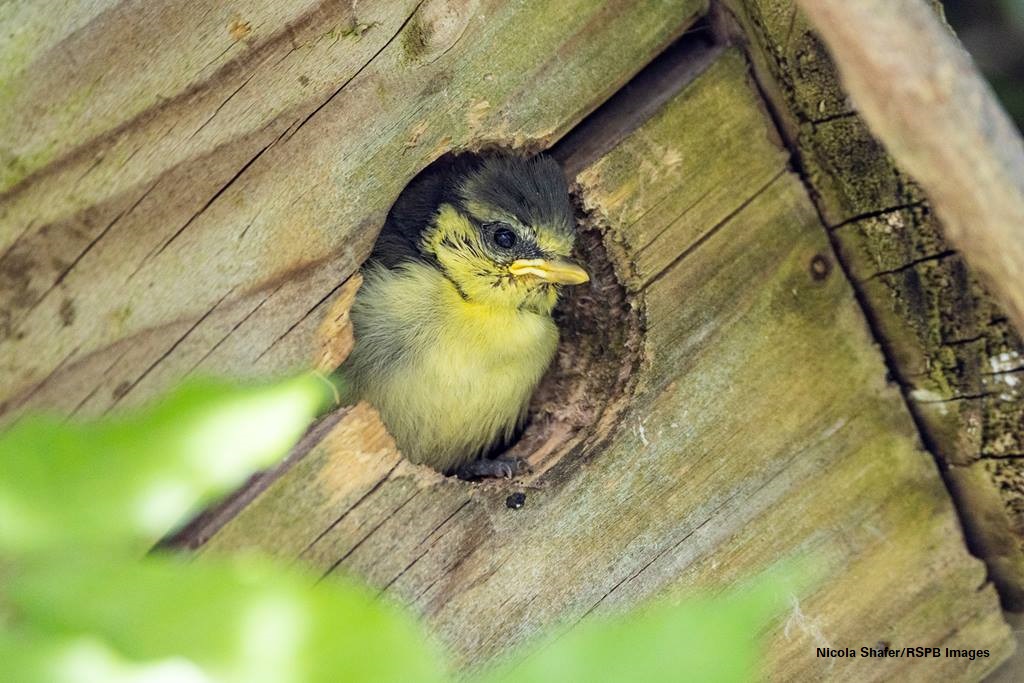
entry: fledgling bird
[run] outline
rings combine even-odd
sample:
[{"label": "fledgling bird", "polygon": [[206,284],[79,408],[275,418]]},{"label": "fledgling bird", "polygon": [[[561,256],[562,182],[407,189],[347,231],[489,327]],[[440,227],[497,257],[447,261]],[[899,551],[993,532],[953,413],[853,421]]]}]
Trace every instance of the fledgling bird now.
[{"label": "fledgling bird", "polygon": [[510,440],[525,418],[530,397],[555,354],[559,333],[551,314],[562,286],[588,282],[588,272],[568,259],[576,238],[575,220],[564,175],[555,161],[547,157],[479,156],[465,154],[428,169],[410,183],[394,205],[363,271],[364,282],[350,311],[356,346],[335,375],[347,401],[366,400],[376,408],[402,453],[413,462],[466,478],[516,475],[519,463],[485,457],[494,447]]}]

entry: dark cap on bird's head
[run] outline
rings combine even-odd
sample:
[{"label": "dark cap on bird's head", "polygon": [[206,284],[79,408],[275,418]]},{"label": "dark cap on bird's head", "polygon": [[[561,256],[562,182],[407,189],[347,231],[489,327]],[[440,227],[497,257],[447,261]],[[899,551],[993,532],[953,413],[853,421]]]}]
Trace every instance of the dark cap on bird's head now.
[{"label": "dark cap on bird's head", "polygon": [[582,284],[590,278],[582,268],[568,259],[574,247],[576,232],[574,214],[564,173],[554,159],[541,155],[530,158],[502,155],[460,154],[440,160],[415,177],[396,202],[369,260],[391,268],[407,261],[419,261],[439,269],[465,299],[549,313],[557,298],[558,286]]},{"label": "dark cap on bird's head", "polygon": [[459,185],[459,194],[464,204],[480,203],[505,211],[523,225],[543,226],[571,238],[575,237],[575,220],[565,176],[560,166],[549,156],[537,156],[530,158],[521,158],[509,156],[484,157],[476,169],[469,171]]}]

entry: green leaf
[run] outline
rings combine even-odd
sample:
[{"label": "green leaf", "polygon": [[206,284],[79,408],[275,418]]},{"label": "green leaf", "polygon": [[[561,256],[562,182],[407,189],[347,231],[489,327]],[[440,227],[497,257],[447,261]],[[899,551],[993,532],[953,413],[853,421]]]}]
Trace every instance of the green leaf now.
[{"label": "green leaf", "polygon": [[52,417],[27,417],[0,436],[0,552],[22,552],[72,545],[129,543],[141,551],[211,499],[240,485],[253,471],[272,465],[296,442],[331,393],[322,378],[308,375],[268,386],[247,387],[197,380],[179,389],[160,402],[132,415],[87,423],[66,423]]},{"label": "green leaf", "polygon": [[479,679],[478,683],[528,683],[546,681],[586,681],[590,683],[632,681],[651,683],[687,681],[729,682],[757,680],[758,638],[771,619],[780,612],[794,593],[786,570],[777,570],[766,574],[749,585],[721,596],[689,599],[677,605],[664,602],[638,608],[623,616],[585,621],[562,637],[533,648],[521,661],[513,660]]},{"label": "green leaf", "polygon": [[[331,681],[372,682],[439,681],[445,678],[438,654],[414,621],[365,589],[340,580],[313,585],[310,577],[249,558],[217,563],[207,560],[190,564],[164,556],[120,563],[71,558],[56,562],[52,556],[48,561],[23,561],[8,579],[6,592],[19,617],[20,634],[48,634],[53,641],[31,656],[3,658],[3,650],[20,651],[8,633],[8,647],[0,647],[0,680],[58,680],[50,675],[56,670],[77,672],[77,676],[62,680],[100,681],[117,680],[112,672],[134,672],[140,676],[129,680],[178,680],[157,678],[154,673],[174,669],[194,675],[184,680],[271,683]],[[22,642],[42,647],[39,637],[23,637]]]},{"label": "green leaf", "polygon": [[0,673],[6,681],[22,683],[211,683],[212,679],[196,665],[179,657],[158,661],[141,663],[127,660],[93,637],[64,638],[25,632],[2,632],[0,636]]}]

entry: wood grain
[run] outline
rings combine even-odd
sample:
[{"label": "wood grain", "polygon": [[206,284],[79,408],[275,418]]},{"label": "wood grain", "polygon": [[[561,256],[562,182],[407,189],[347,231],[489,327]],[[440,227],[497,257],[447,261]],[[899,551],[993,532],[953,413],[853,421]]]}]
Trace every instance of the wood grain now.
[{"label": "wood grain", "polygon": [[736,39],[747,45],[756,77],[820,214],[829,226],[834,248],[869,318],[874,335],[885,353],[888,369],[901,388],[929,450],[940,460],[967,531],[970,550],[985,559],[1006,609],[1024,610],[1024,461],[1014,455],[1024,452],[1024,392],[1018,382],[1024,343],[1008,316],[945,234],[945,227],[920,188],[874,137],[842,86],[838,70],[809,19],[789,0],[726,0]]},{"label": "wood grain", "polygon": [[2,47],[0,101],[0,414],[39,405],[90,416],[143,401],[192,371],[268,376],[307,365],[313,338],[328,301],[364,258],[390,204],[415,172],[446,151],[495,143],[533,149],[547,146],[597,106],[690,25],[707,4],[702,0],[576,2],[520,4],[483,0],[392,0],[372,3],[318,2],[205,3],[185,0],[164,3],[124,0],[63,11],[56,3],[7,3],[1,11],[16,35]]},{"label": "wood grain", "polygon": [[[622,610],[650,597],[697,589],[715,590],[796,553],[820,559],[829,578],[805,594],[792,595],[791,610],[770,631],[764,674],[774,680],[979,679],[1010,653],[1012,645],[983,565],[968,554],[948,495],[895,387],[885,381],[885,369],[846,278],[835,266],[826,231],[764,113],[740,52],[728,50],[641,126],[576,177],[578,190],[645,319],[643,357],[636,386],[618,420],[590,434],[534,481],[474,485],[447,479],[398,459],[364,407],[343,418],[315,448],[214,536],[203,552],[218,553],[256,547],[301,561],[325,576],[354,573],[422,613],[462,668],[474,668],[548,630],[566,628],[588,614]],[[815,648],[875,645],[879,643],[991,649],[990,659],[833,660],[815,657]],[[515,490],[526,493],[524,508],[510,509],[505,498]]]}]

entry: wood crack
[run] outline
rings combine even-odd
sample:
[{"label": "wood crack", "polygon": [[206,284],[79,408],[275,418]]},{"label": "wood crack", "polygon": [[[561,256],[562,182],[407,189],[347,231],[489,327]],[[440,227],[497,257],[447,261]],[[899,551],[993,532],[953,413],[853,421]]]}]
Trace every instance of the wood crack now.
[{"label": "wood crack", "polygon": [[366,493],[361,496],[351,505],[347,508],[326,528],[317,535],[299,554],[300,558],[307,553],[342,521],[348,514],[371,496],[387,482],[392,474],[402,461],[400,459],[386,472],[384,476],[369,489]]},{"label": "wood crack", "polygon": [[421,591],[417,595],[413,600],[418,600],[423,596],[441,580],[449,577],[457,571],[484,543],[484,539],[480,539],[468,548],[459,550],[460,554],[453,564],[445,569]]},{"label": "wood crack", "polygon": [[993,371],[986,371],[981,373],[982,376],[989,377],[995,377],[1005,375],[1018,373],[1024,371],[1024,366],[1020,366],[1012,368],[1003,370]]},{"label": "wood crack", "polygon": [[[0,203],[13,199],[44,178],[55,175],[63,169],[79,163],[90,155],[113,148],[127,133],[145,126],[172,112],[193,106],[221,81],[230,78],[231,72],[251,66],[256,67],[287,40],[291,41],[298,30],[313,28],[326,19],[322,10],[331,8],[334,3],[324,1],[319,3],[317,8],[302,15],[265,39],[243,51],[236,57],[222,64],[207,77],[189,84],[184,90],[164,99],[158,98],[148,107],[131,115],[120,123],[92,138],[85,140],[32,171],[13,185],[0,191]],[[208,62],[196,74],[206,70],[241,41],[234,41],[216,58]]]},{"label": "wood crack", "polygon": [[430,546],[417,556],[402,569],[395,577],[390,580],[378,591],[378,596],[384,593],[396,582],[412,567],[429,552],[432,546]]},{"label": "wood crack", "polygon": [[299,325],[304,321],[316,310],[328,300],[334,296],[336,292],[344,286],[348,280],[347,278],[332,289],[315,304],[310,309],[291,325],[266,348],[257,356],[254,362],[258,362],[272,349],[295,329]]},{"label": "wood crack", "polygon": [[314,116],[326,106],[371,64],[394,40],[406,27],[419,9],[423,4],[425,0],[420,0],[402,23],[397,30],[363,65],[358,68],[354,74],[347,79],[322,103],[318,106],[304,118],[294,128],[288,138],[292,137]]},{"label": "wood crack", "polygon": [[[457,507],[454,511],[438,524],[420,541],[420,545],[427,541],[429,538],[452,519],[472,501],[468,497],[464,502]],[[434,540],[435,544],[437,539]]]},{"label": "wood crack", "polygon": [[[946,346],[961,346],[980,341],[987,338],[986,334],[982,333],[971,337],[948,340],[945,340],[941,343]],[[928,375],[925,372],[915,375],[919,377]],[[983,373],[981,374],[997,374],[995,373]]]},{"label": "wood crack", "polygon": [[230,93],[206,120],[188,137],[190,141],[211,122],[230,101],[236,95],[251,81],[256,74],[254,70],[234,91]]},{"label": "wood crack", "polygon": [[194,323],[188,329],[182,336],[178,339],[155,361],[135,380],[131,383],[127,389],[117,395],[113,402],[104,412],[105,415],[115,408],[125,396],[126,396],[156,367],[161,363],[198,327],[216,310],[225,299],[230,296],[234,289],[234,287],[225,294]]},{"label": "wood crack", "polygon": [[[436,538],[414,559],[400,572],[381,589],[378,594],[382,594],[413,566],[436,546],[440,539],[447,535],[447,531]],[[421,545],[442,527],[444,526],[472,501],[468,498],[462,503],[456,509],[421,540],[419,545]]]},{"label": "wood crack", "polygon": [[668,264],[657,272],[640,287],[641,292],[646,290],[654,285],[678,265],[709,240],[726,225],[759,197],[777,180],[786,173],[786,169],[782,169],[768,180],[765,184],[717,223],[703,233],[691,244],[679,254]]},{"label": "wood crack", "polygon": [[[646,563],[630,575],[620,580],[599,599],[578,619],[576,624],[593,612],[602,602],[623,585],[634,580],[664,556],[676,550],[696,533],[717,517],[722,510],[734,502],[741,492],[736,491],[723,500],[706,518],[677,541],[659,551]],[[749,499],[754,493],[768,488],[781,476],[789,470],[793,463],[799,459],[806,452],[814,448],[825,439],[829,438],[842,429],[849,427],[857,418],[860,412],[848,416],[839,424],[817,439],[791,454],[781,466],[764,481],[757,486],[755,491],[749,492],[744,496],[744,500]]]},{"label": "wood crack", "polygon": [[125,280],[126,284],[132,280],[135,276],[149,261],[158,257],[162,253],[197,219],[254,164],[262,155],[279,141],[283,135],[283,133],[262,148],[247,162],[196,212],[159,247],[143,258],[140,263]]},{"label": "wood crack", "polygon": [[[216,56],[207,62],[200,70],[200,72],[204,71],[212,65],[217,62],[228,52],[238,44],[238,41],[232,41],[229,45]],[[223,66],[226,66],[232,62],[229,62]]]},{"label": "wood crack", "polygon": [[[74,190],[76,191],[83,180],[96,168],[102,163],[105,158],[103,154],[98,154],[92,163],[79,176],[75,181]],[[127,158],[129,159],[138,152],[138,148]]]},{"label": "wood crack", "polygon": [[31,218],[19,234],[12,240],[0,256],[0,262],[7,258],[8,256],[22,239],[31,231],[36,222],[37,218]]},{"label": "wood crack", "polygon": [[817,119],[808,119],[805,121],[813,126],[821,125],[838,120],[855,118],[859,115],[854,111],[848,111],[827,116]]},{"label": "wood crack", "polygon": [[980,392],[982,393],[957,395],[941,399],[918,399],[911,397],[912,401],[919,404],[930,405],[982,399],[998,395],[998,392]]},{"label": "wood crack", "polygon": [[[639,249],[637,253],[641,254],[654,245],[655,242],[667,232],[680,220],[710,195],[713,189],[709,188],[699,197],[686,207],[677,215],[667,221],[665,226],[654,235],[644,246]],[[665,200],[667,196],[654,204],[639,217],[628,226],[627,229],[635,225]]]},{"label": "wood crack", "polygon": [[958,254],[956,250],[944,250],[938,253],[925,256],[914,259],[896,268],[876,272],[862,281],[866,282],[884,276],[895,275],[925,263],[936,261],[940,261]]},{"label": "wood crack", "polygon": [[22,325],[28,318],[67,277],[71,272],[81,261],[111,230],[122,218],[130,214],[152,191],[159,184],[160,178],[144,191],[140,197],[127,208],[121,212],[101,230],[73,260],[69,265],[60,272],[55,280],[47,289],[25,312],[14,325]]},{"label": "wood crack", "polygon": [[834,224],[829,225],[822,216],[822,223],[827,226],[829,230],[837,230],[855,223],[870,219],[883,217],[896,212],[921,208],[927,206],[927,201],[921,200],[892,206],[872,211],[861,213]]},{"label": "wood crack", "polygon": [[[86,397],[81,400],[69,414],[69,419],[75,417],[85,404],[98,393],[103,384],[98,382],[88,394]],[[102,376],[107,376],[110,372],[120,361],[127,352],[126,350],[116,356],[114,360],[110,363],[104,371]]]},{"label": "wood crack", "polygon": [[285,285],[281,283],[270,293],[266,296],[222,337],[192,366],[186,374],[190,374],[221,346],[227,339],[256,313],[271,298]]},{"label": "wood crack", "polygon": [[577,622],[582,621],[596,609],[613,593],[624,584],[634,580],[662,557],[675,550],[714,519],[718,513],[734,499],[739,494],[735,493],[723,501],[701,522],[673,544],[664,548],[658,552],[646,563],[630,575],[621,579],[589,608]]},{"label": "wood crack", "polygon": [[[80,345],[76,345],[58,364],[46,377],[30,389],[27,393],[17,400],[14,406],[15,409],[22,407],[59,373],[64,367],[70,361],[76,356],[81,347]],[[0,404],[0,411],[7,412]]]},{"label": "wood crack", "polygon": [[413,494],[387,515],[335,562],[329,568],[320,578],[317,582],[321,581],[331,574],[367,540],[389,520],[422,492],[422,489],[416,489]]}]

